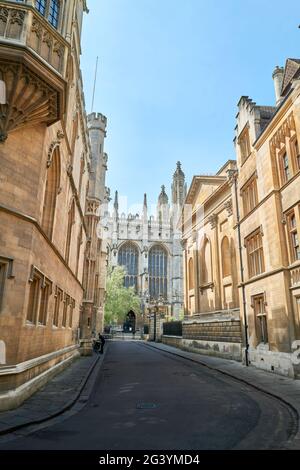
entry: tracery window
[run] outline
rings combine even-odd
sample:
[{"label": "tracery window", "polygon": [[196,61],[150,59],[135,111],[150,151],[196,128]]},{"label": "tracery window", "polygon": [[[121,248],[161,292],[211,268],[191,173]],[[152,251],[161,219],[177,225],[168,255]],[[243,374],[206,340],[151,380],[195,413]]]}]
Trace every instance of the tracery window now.
[{"label": "tracery window", "polygon": [[150,298],[155,299],[159,299],[161,296],[163,299],[167,299],[167,285],[168,265],[167,267],[168,260],[167,251],[161,246],[157,245],[152,247],[149,253],[149,290]]},{"label": "tracery window", "polygon": [[125,243],[120,249],[118,255],[118,265],[125,267],[126,271],[125,280],[124,278],[125,287],[134,287],[136,291],[138,287],[138,251],[136,247],[131,243]]}]

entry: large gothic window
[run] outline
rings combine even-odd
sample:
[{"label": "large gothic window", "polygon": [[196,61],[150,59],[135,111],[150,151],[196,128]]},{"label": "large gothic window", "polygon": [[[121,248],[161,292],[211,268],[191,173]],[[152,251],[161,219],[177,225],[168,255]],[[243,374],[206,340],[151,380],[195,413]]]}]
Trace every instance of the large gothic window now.
[{"label": "large gothic window", "polygon": [[165,299],[167,298],[167,279],[168,269],[167,265],[168,261],[167,251],[162,247],[158,245],[152,247],[149,253],[149,290],[150,298],[155,299],[161,297]]},{"label": "large gothic window", "polygon": [[134,287],[136,291],[138,287],[138,251],[136,247],[131,243],[125,243],[120,249],[118,255],[118,265],[125,267],[126,271],[125,280],[125,287]]}]

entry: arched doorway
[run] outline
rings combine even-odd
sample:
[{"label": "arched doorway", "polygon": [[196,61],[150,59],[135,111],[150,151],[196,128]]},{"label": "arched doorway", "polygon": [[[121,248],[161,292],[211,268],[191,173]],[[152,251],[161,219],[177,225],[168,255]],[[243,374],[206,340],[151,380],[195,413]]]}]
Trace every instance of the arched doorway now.
[{"label": "arched doorway", "polygon": [[126,316],[125,321],[123,327],[123,331],[125,332],[129,332],[134,333],[136,330],[136,316],[135,314],[131,309]]}]

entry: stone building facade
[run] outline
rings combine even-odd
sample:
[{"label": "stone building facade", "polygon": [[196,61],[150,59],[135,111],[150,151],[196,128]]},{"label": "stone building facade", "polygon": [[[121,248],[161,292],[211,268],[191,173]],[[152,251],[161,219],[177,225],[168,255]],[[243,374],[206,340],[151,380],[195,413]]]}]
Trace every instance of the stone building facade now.
[{"label": "stone building facade", "polygon": [[200,175],[194,177],[188,192],[185,204],[185,213],[183,227],[184,289],[185,307],[185,319],[183,323],[183,337],[182,344],[184,348],[195,351],[240,360],[242,351],[241,346],[242,340],[239,304],[237,251],[235,241],[234,223],[231,188],[226,171],[236,169],[236,162],[230,160],[213,176]]},{"label": "stone building facade", "polygon": [[[179,161],[173,177],[172,190],[172,199],[171,208],[163,185],[158,198],[156,217],[149,215],[146,194],[144,198],[142,214],[131,214],[127,215],[119,213],[118,192],[115,196],[113,214],[107,218],[108,257],[109,263],[112,267],[119,265],[125,266],[127,273],[125,280],[125,286],[133,286],[140,297],[142,313],[144,313],[144,321],[147,322],[146,314],[161,300],[163,318],[179,318],[183,303],[183,282],[181,236],[181,231],[176,227],[186,193],[185,177]],[[142,325],[142,318],[137,317],[138,325]],[[136,316],[136,311],[130,314]],[[124,312],[124,318],[128,312]]]},{"label": "stone building facade", "polygon": [[[300,250],[299,243],[300,221],[300,60],[288,59],[285,68],[276,67],[273,75],[277,104],[273,107],[260,106],[247,97],[242,97],[238,104],[235,141],[238,173],[232,174],[233,180],[232,189],[236,187],[238,208],[240,213],[240,221],[236,220],[237,227],[240,231],[242,248],[242,261],[244,272],[244,280],[240,279],[240,298],[244,295],[249,341],[249,361],[258,367],[293,377],[300,374],[299,362],[300,318]],[[237,212],[236,205],[233,212]]]},{"label": "stone building facade", "polygon": [[[91,315],[86,303],[91,303],[95,312],[102,309],[101,291],[97,299],[85,286],[95,283],[96,272],[101,273],[99,267],[87,272],[84,266],[96,257],[95,251],[102,256],[102,248],[94,230],[98,200],[104,195],[96,188],[104,184],[103,177],[105,170],[103,151],[93,147],[94,132],[98,132],[99,140],[103,141],[105,117],[92,115],[87,124],[80,67],[80,40],[83,14],[87,9],[85,0],[47,0],[39,2],[27,0],[22,2],[12,1],[0,1],[0,180],[0,218],[1,222],[0,247],[0,409],[15,407],[53,375],[66,366],[79,354],[79,336],[89,334],[86,324],[91,324]],[[97,294],[104,286],[99,279]],[[99,130],[94,130],[100,120]],[[88,294],[84,294],[84,285]],[[92,145],[89,138],[90,129]]]},{"label": "stone building facade", "polygon": [[247,363],[269,371],[292,377],[300,377],[300,248],[299,241],[300,218],[300,60],[288,59],[284,68],[276,67],[273,76],[277,103],[273,106],[260,106],[244,95],[239,101],[234,140],[238,162],[230,161],[214,177],[194,177],[186,199],[187,206],[192,205],[191,214],[185,217],[183,226],[186,316],[183,325],[183,346],[211,354],[241,359]]}]

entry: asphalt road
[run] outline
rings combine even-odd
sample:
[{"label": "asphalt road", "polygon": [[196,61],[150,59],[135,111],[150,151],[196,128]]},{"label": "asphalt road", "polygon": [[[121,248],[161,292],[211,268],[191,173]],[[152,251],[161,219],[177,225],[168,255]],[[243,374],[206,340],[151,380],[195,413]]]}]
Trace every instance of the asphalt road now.
[{"label": "asphalt road", "polygon": [[0,445],[0,450],[29,449],[66,450],[139,450],[162,449],[166,450],[241,449],[280,449],[289,437],[293,419],[289,409],[282,403],[239,382],[191,362],[154,349],[142,343],[120,341],[110,343],[103,366],[97,379],[95,387],[88,403],[79,413],[67,418],[63,417],[55,424],[26,436]]}]

